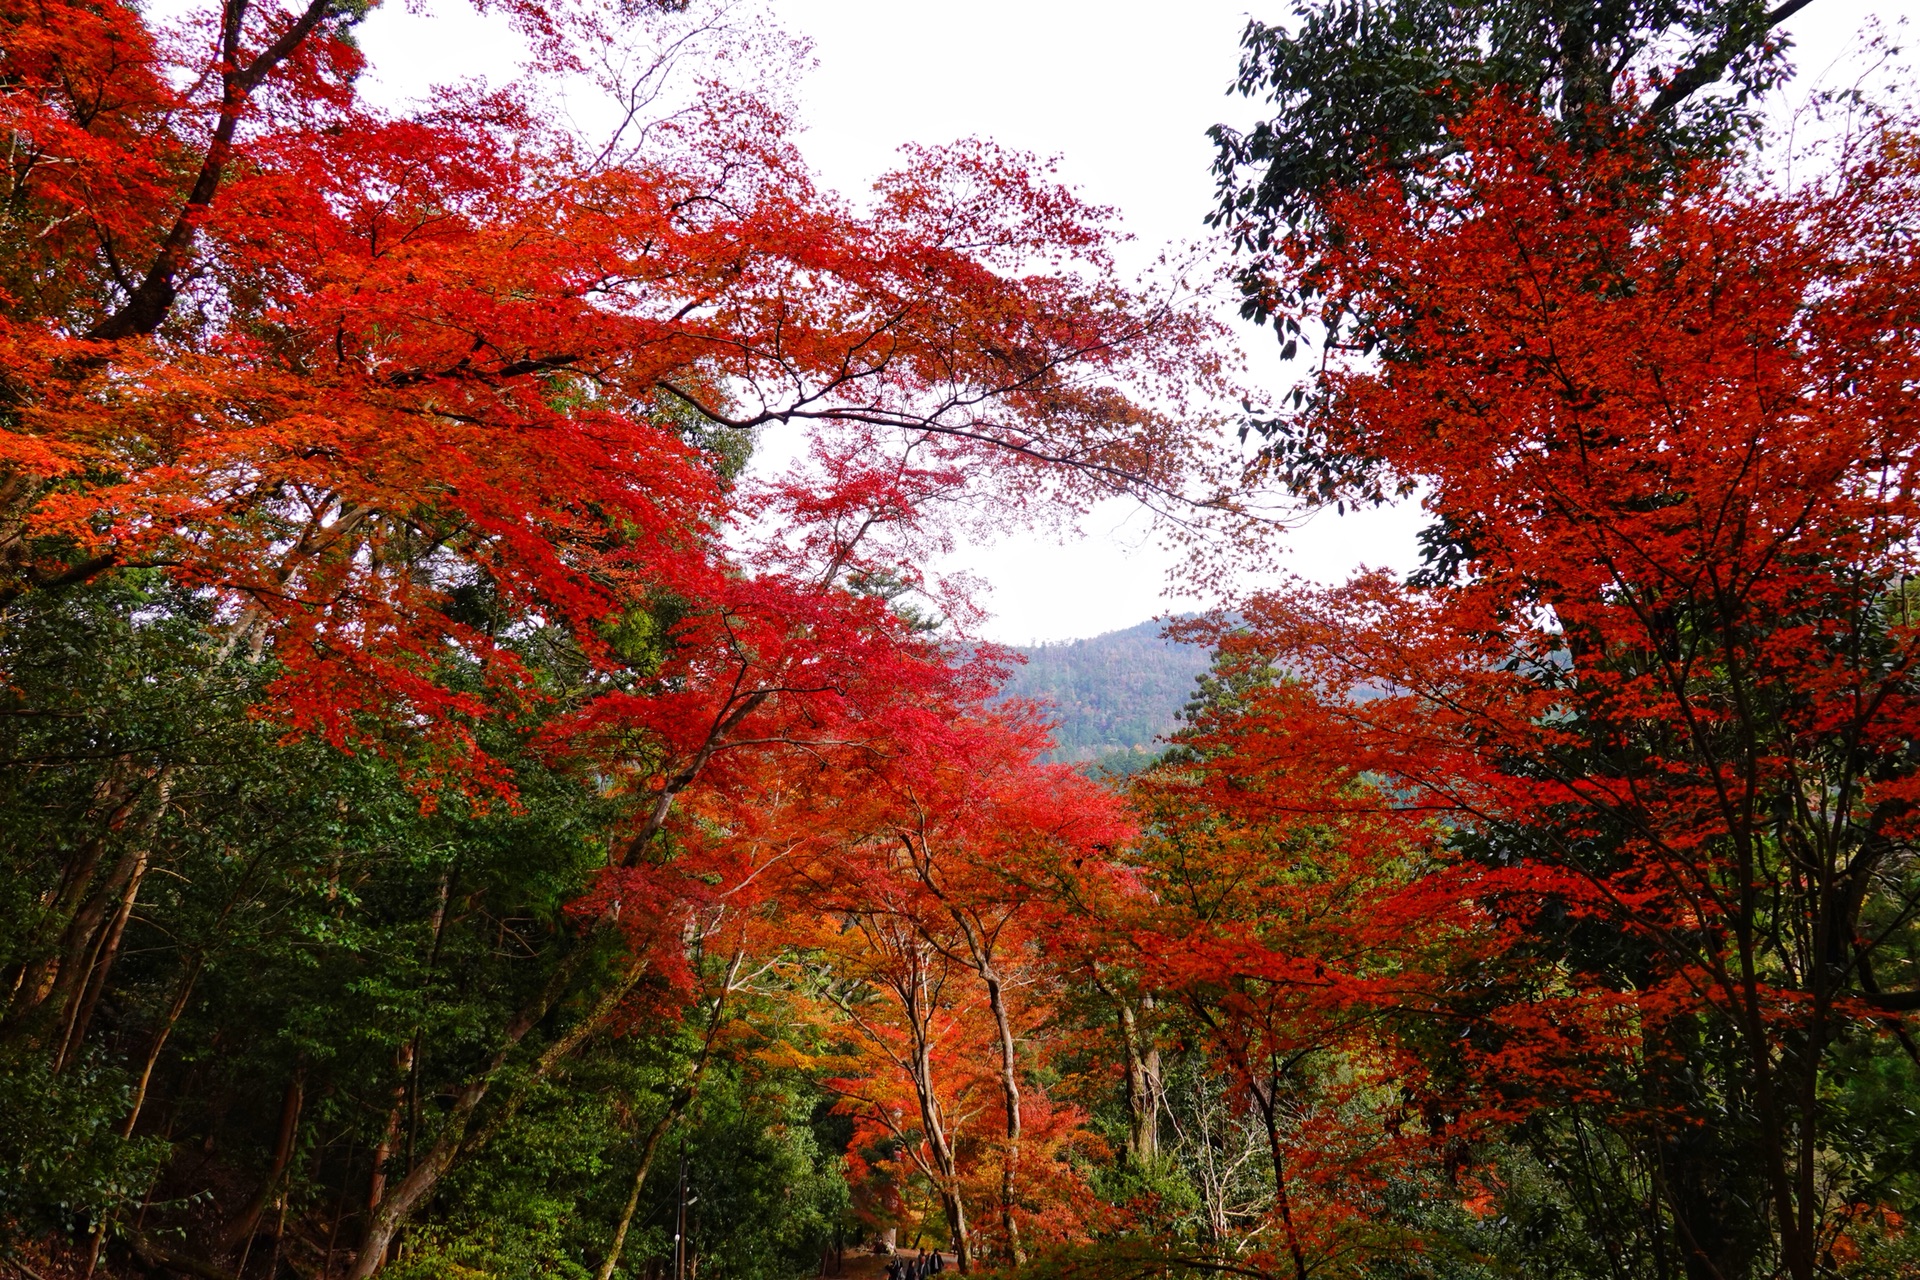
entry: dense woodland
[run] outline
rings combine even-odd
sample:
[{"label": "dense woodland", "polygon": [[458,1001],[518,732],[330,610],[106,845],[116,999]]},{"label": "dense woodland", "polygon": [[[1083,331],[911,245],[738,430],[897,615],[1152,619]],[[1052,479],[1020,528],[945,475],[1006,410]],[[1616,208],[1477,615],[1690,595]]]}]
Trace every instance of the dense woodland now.
[{"label": "dense woodland", "polygon": [[1209,668],[1207,648],[1169,636],[1163,623],[1147,622],[1125,629],[1078,640],[1035,645],[1022,650],[1002,689],[1002,696],[1044,703],[1051,723],[1055,759],[1079,762],[1148,761],[1163,748],[1165,739],[1178,727],[1178,713],[1194,694],[1196,679]]},{"label": "dense woodland", "polygon": [[[1743,1280],[1920,1275],[1920,746],[1920,123],[1899,86],[1807,98],[1788,167],[1768,121],[1789,66],[1776,10],[1741,0],[1313,1],[1244,32],[1237,85],[1268,123],[1216,131],[1216,230],[1244,311],[1300,359],[1297,390],[1240,386],[1204,282],[1119,274],[1114,220],[991,143],[916,150],[858,201],[817,189],[791,140],[779,33],[736,6],[512,0],[491,9],[532,44],[540,74],[510,89],[448,88],[405,115],[363,101],[356,0],[235,0],[166,12],[113,0],[0,0],[0,106],[7,138],[0,281],[0,1274],[264,1280],[859,1275],[867,1241],[945,1248],[960,1271],[1091,1277]],[[1156,512],[1222,608],[1179,627],[1211,659],[1164,753],[1128,779],[1050,762],[1049,710],[1004,693],[1015,656],[973,642],[965,596],[926,571],[958,525],[1055,520],[1116,495]],[[1430,518],[1419,572],[1234,594],[1226,571],[1267,555],[1275,503],[1419,502]],[[560,89],[620,104],[593,136],[551,106]]]}]

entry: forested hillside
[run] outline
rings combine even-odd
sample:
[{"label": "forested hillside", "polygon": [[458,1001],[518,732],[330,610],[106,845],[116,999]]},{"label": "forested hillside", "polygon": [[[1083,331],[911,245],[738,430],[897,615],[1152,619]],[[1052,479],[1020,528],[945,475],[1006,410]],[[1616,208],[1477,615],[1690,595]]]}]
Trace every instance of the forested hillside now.
[{"label": "forested hillside", "polygon": [[1168,639],[1163,623],[1152,621],[1090,638],[1035,646],[1023,651],[1027,662],[1015,668],[1004,689],[1007,696],[1043,700],[1057,708],[1056,759],[1076,761],[1095,759],[1109,753],[1149,749],[1175,726],[1178,712],[1196,695],[1196,678],[1207,668],[1208,652],[1204,646]]}]

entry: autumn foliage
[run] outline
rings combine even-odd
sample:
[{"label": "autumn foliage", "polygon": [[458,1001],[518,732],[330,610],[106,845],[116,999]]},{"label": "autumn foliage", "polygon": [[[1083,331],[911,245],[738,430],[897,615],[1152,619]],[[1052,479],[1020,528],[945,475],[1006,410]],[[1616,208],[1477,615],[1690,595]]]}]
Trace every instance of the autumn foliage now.
[{"label": "autumn foliage", "polygon": [[[989,984],[1010,911],[980,905],[967,872],[1008,843],[1075,840],[1032,812],[1077,786],[1076,806],[1111,803],[1032,762],[1046,747],[1034,723],[989,714],[995,660],[928,634],[911,607],[966,607],[920,574],[920,555],[944,539],[944,502],[994,503],[1003,520],[1040,501],[1072,508],[1109,493],[1180,503],[1214,483],[1204,444],[1180,420],[1187,387],[1211,377],[1207,322],[1172,290],[1132,290],[1112,269],[1110,218],[1050,182],[1035,163],[980,142],[908,152],[860,209],[813,186],[780,111],[738,86],[696,83],[682,108],[591,141],[554,125],[536,89],[444,88],[408,115],[377,110],[359,94],[358,10],[316,0],[306,8],[233,4],[164,24],[127,5],[20,5],[5,12],[8,254],[0,281],[0,605],[28,612],[134,573],[194,602],[217,662],[250,661],[268,675],[251,710],[286,733],[397,767],[426,811],[519,813],[526,769],[559,770],[623,816],[594,837],[607,865],[566,904],[572,949],[443,1088],[436,1133],[420,1138],[418,1092],[384,1124],[356,1247],[330,1236],[324,1266],[372,1275],[419,1206],[589,1040],[653,1011],[704,1000],[714,1030],[662,1125],[679,1115],[707,1067],[747,955],[792,944],[794,870],[830,867],[835,895],[863,882],[868,848],[908,829],[957,850],[960,902],[930,936]],[[145,874],[146,853],[103,871],[98,843],[51,869],[60,885],[13,971],[9,1032],[63,1068],[87,1028]],[[715,39],[719,18],[519,4],[504,11],[552,72],[641,101],[659,85],[605,80],[627,42]],[[173,772],[128,755],[100,791],[165,818]],[[757,432],[797,435],[791,472],[743,470]],[[957,754],[991,750],[993,803],[966,794]],[[258,1208],[191,1254],[240,1257]],[[1011,1179],[1021,1135],[1014,1092],[997,1149]],[[834,836],[777,827],[825,807]],[[134,1251],[156,1266],[175,1254],[136,1233]],[[297,1133],[305,1091],[297,1073],[285,1109]],[[395,1057],[418,1089],[412,1044]],[[387,1176],[404,1126],[406,1166]],[[604,934],[629,944],[608,962]]]},{"label": "autumn foliage", "polygon": [[[396,715],[429,724],[449,767],[487,771],[461,721],[489,713],[481,695],[446,688],[433,669],[448,644],[482,656],[500,696],[529,693],[527,674],[463,598],[484,592],[504,616],[539,619],[600,665],[614,661],[607,622],[649,599],[686,602],[672,679],[727,658],[705,615],[818,610],[804,599],[854,568],[863,525],[910,525],[942,486],[985,485],[1015,503],[1036,490],[1184,489],[1195,456],[1168,421],[1113,388],[1118,380],[1167,374],[1197,322],[1119,286],[1105,264],[1102,216],[983,144],[912,154],[863,214],[814,189],[778,115],[727,94],[609,157],[550,127],[523,96],[447,91],[414,117],[382,115],[353,92],[361,61],[347,22],[319,3],[305,12],[237,7],[213,25],[154,31],[130,8],[25,8],[10,21],[7,125],[17,141],[11,216],[26,234],[6,270],[8,596],[130,565],[157,565],[220,596],[236,643],[271,643],[283,670],[278,699],[290,724],[346,742],[377,735]],[[715,449],[766,424],[815,422],[838,484],[801,495],[730,489]],[[718,540],[730,520],[757,516],[803,531],[811,558],[740,583]],[[519,15],[583,42],[604,35],[595,16],[556,9]],[[911,469],[885,458],[911,444]]]},{"label": "autumn foliage", "polygon": [[[1703,1274],[1741,1274],[1770,1252],[1786,1274],[1814,1275],[1851,1219],[1818,1169],[1831,1137],[1817,1082],[1849,1044],[1895,1034],[1913,1000],[1908,969],[1914,650],[1906,582],[1913,568],[1914,177],[1909,140],[1898,128],[1857,138],[1823,177],[1788,192],[1729,168],[1698,164],[1664,176],[1651,150],[1583,151],[1521,108],[1491,103],[1459,126],[1457,155],[1341,193],[1327,205],[1342,232],[1296,283],[1327,319],[1331,360],[1269,451],[1274,469],[1345,494],[1414,489],[1434,519],[1426,566],[1404,585],[1383,574],[1251,600],[1240,623],[1216,633],[1247,691],[1194,725],[1184,774],[1225,829],[1295,830],[1330,847],[1303,860],[1347,899],[1324,917],[1338,928],[1223,967],[1240,984],[1310,957],[1333,972],[1291,980],[1303,990],[1362,979],[1382,940],[1392,946],[1389,989],[1362,993],[1359,1007],[1384,1018],[1421,1001],[1433,1030],[1387,1042],[1427,1050],[1412,1093],[1443,1083],[1471,1104],[1443,1115],[1449,1125],[1577,1107],[1662,1159],[1654,1203],[1678,1225],[1681,1257]],[[1349,865],[1392,890],[1372,899],[1342,885]],[[1345,1004],[1304,1024],[1329,1035],[1350,1015]]]},{"label": "autumn foliage", "polygon": [[[512,88],[445,87],[405,112],[366,100],[356,5],[231,3],[166,19],[123,3],[0,6],[0,121],[10,138],[0,260],[0,736],[7,758],[0,1068],[1,1142],[27,1191],[0,1190],[0,1247],[77,1274],[659,1276],[697,1254],[727,1277],[838,1273],[847,1244],[890,1230],[980,1267],[1108,1276],[1474,1275],[1536,1263],[1617,1277],[1897,1274],[1916,1180],[1901,1097],[1916,1053],[1916,624],[1920,190],[1910,129],[1877,116],[1796,185],[1591,100],[1573,128],[1512,90],[1448,98],[1441,144],[1340,171],[1240,280],[1320,360],[1239,476],[1209,413],[1226,389],[1213,321],[1179,283],[1122,280],[1113,218],[990,142],[910,150],[859,204],[817,187],[729,9],[513,2],[493,11],[532,47],[542,74]],[[1167,754],[1126,784],[1050,760],[1049,710],[999,698],[1012,655],[972,639],[967,592],[928,569],[966,521],[1005,527],[1125,494],[1192,527],[1277,489],[1339,503],[1416,500],[1431,517],[1420,571],[1258,592],[1178,629],[1217,655]],[[604,138],[559,125],[550,94],[593,86],[623,104]],[[665,87],[680,59],[717,43],[734,70]],[[49,1160],[40,1131],[83,1134]]]}]

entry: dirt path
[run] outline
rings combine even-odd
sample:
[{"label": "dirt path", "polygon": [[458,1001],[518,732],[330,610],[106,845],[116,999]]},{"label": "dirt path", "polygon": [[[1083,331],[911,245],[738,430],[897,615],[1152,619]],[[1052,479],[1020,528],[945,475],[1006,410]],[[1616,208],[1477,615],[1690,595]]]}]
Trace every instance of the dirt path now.
[{"label": "dirt path", "polygon": [[[884,1280],[886,1264],[891,1260],[883,1255],[874,1255],[864,1251],[849,1250],[845,1257],[843,1270],[833,1273],[831,1280]],[[957,1280],[956,1257],[949,1251],[942,1255],[945,1268],[935,1280]],[[894,1256],[903,1263],[916,1255],[904,1251]]]}]

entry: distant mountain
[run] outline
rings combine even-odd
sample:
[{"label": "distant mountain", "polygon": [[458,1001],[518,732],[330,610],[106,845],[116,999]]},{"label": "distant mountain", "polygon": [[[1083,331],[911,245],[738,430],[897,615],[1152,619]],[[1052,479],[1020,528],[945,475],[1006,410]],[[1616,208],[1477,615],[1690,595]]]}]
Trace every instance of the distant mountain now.
[{"label": "distant mountain", "polygon": [[1072,761],[1102,760],[1122,755],[1142,755],[1159,749],[1155,740],[1175,728],[1177,714],[1195,694],[1195,679],[1207,669],[1211,654],[1203,647],[1166,640],[1161,622],[1149,622],[1086,639],[1041,645],[1025,650],[1026,664],[1015,669],[1005,688],[1006,695],[1048,701],[1058,710],[1057,758]]}]

